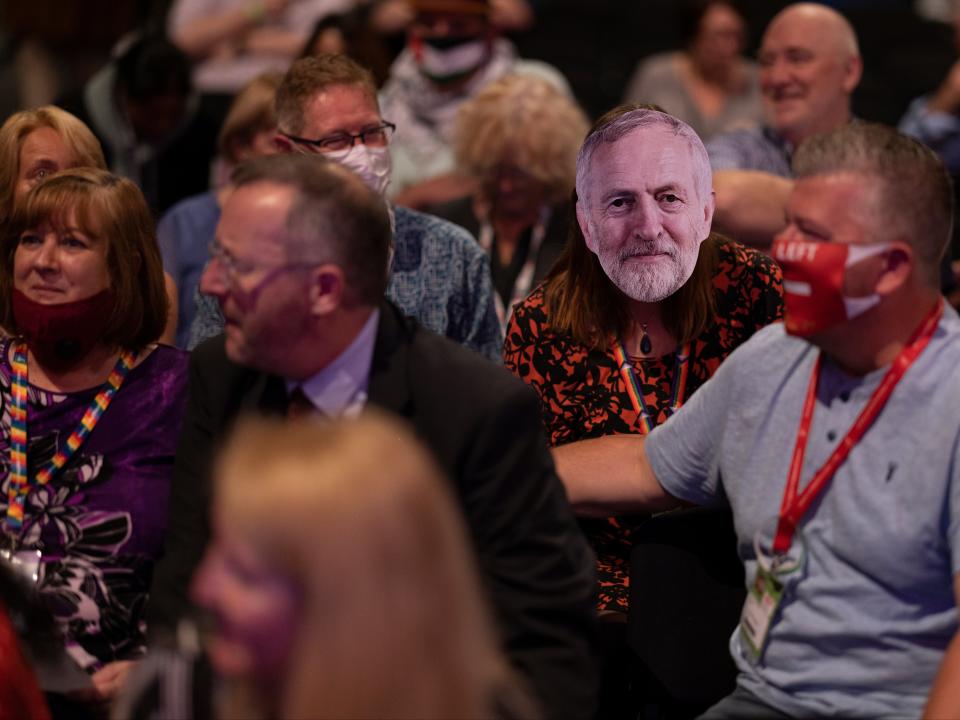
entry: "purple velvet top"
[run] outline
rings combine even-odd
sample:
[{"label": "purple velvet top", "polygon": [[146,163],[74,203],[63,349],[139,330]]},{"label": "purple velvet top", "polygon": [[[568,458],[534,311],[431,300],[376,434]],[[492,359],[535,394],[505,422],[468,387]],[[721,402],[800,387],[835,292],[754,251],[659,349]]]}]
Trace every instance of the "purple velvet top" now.
[{"label": "purple velvet top", "polygon": [[[89,437],[60,472],[44,487],[31,486],[26,504],[22,541],[25,546],[38,545],[42,553],[39,588],[65,633],[68,653],[89,672],[109,662],[136,656],[143,651],[145,634],[144,610],[155,559],[159,556],[164,538],[173,459],[186,399],[187,353],[167,346],[159,346],[142,362],[133,368]],[[30,481],[72,433],[99,388],[62,394],[42,390],[31,385],[28,390],[28,464]],[[10,340],[0,341],[0,400],[3,406],[0,428],[0,516],[6,517],[9,471],[11,379]]]}]

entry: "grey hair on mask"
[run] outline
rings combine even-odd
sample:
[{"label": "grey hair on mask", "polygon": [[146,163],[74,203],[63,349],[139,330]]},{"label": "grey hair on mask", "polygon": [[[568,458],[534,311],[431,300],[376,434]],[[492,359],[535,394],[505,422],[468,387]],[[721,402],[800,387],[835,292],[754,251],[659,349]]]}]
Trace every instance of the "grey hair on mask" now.
[{"label": "grey hair on mask", "polygon": [[576,173],[576,189],[579,199],[586,199],[589,194],[589,185],[588,178],[591,168],[593,156],[601,145],[616,143],[634,130],[656,127],[661,127],[686,140],[690,147],[695,177],[695,186],[701,201],[709,195],[712,189],[712,173],[707,152],[701,139],[691,127],[677,118],[664,112],[645,106],[626,105],[614,109],[605,114],[594,126],[588,134],[578,154]]}]

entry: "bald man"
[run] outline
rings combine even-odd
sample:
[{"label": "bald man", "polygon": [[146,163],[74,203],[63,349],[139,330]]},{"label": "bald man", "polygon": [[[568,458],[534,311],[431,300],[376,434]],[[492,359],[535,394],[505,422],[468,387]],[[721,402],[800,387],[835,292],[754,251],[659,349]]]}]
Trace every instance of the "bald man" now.
[{"label": "bald man", "polygon": [[766,248],[784,224],[785,203],[792,186],[791,160],[794,150],[808,137],[838,128],[851,120],[851,95],[861,77],[862,65],[855,33],[849,22],[833,9],[815,3],[798,3],[789,6],[775,16],[766,29],[759,54],[765,125],[756,129],[736,131],[719,136],[707,145],[713,170],[716,207],[713,229],[756,247]]}]

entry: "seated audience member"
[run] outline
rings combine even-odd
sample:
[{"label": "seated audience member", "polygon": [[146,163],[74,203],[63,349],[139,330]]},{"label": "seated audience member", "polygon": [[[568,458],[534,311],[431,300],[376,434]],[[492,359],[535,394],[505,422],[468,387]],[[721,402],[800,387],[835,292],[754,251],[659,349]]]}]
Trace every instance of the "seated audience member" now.
[{"label": "seated audience member", "polygon": [[[503,336],[497,320],[487,258],[470,234],[449,222],[405,208],[390,206],[393,228],[393,250],[386,294],[400,309],[428,328],[499,362]],[[313,154],[343,165],[358,174],[376,192],[382,196],[391,180],[391,166],[388,148],[394,126],[379,113],[374,82],[369,72],[345,56],[333,55],[300,59],[289,70],[278,89],[277,112],[279,130],[275,140],[281,152]],[[224,318],[214,298],[200,297],[190,346],[223,332]]]},{"label": "seated audience member", "polygon": [[[793,159],[797,181],[788,201],[787,224],[771,250],[784,269],[786,321],[764,329],[732,355],[677,414],[647,438],[605,437],[554,449],[571,501],[582,510],[604,513],[661,510],[682,501],[706,505],[730,503],[749,590],[740,625],[731,640],[731,651],[740,671],[737,690],[703,717],[919,717],[947,646],[951,668],[960,656],[957,605],[960,580],[960,486],[955,479],[960,443],[960,377],[960,318],[940,297],[938,268],[951,228],[953,199],[948,176],[940,160],[926,147],[883,126],[855,122],[805,142]],[[944,672],[933,696],[950,693],[951,672]]]},{"label": "seated audience member", "polygon": [[34,188],[17,207],[0,249],[0,323],[14,335],[0,343],[0,393],[5,411],[0,438],[10,456],[3,475],[0,506],[4,519],[2,540],[51,609],[63,630],[67,653],[92,676],[99,698],[110,698],[130,661],[144,651],[144,605],[153,567],[163,541],[174,450],[186,398],[186,355],[172,348],[152,344],[163,328],[166,311],[163,275],[150,212],[134,183],[100,170],[86,168],[62,171]]},{"label": "seated audience member", "polygon": [[[196,312],[196,295],[200,277],[209,256],[209,245],[213,242],[223,200],[230,191],[229,183],[225,181],[219,187],[181,201],[171,208],[161,219],[157,228],[158,240],[166,271],[173,277],[178,292],[178,311],[176,345],[184,349],[188,346],[191,328]],[[240,91],[230,108],[218,139],[219,154],[225,174],[243,160],[276,152],[274,137],[276,130],[275,96],[282,77],[277,74],[266,74],[256,77]]]},{"label": "seated audience member", "polygon": [[684,50],[653,55],[639,64],[624,94],[624,102],[655,104],[690,125],[705,142],[716,134],[759,125],[762,115],[760,89],[756,64],[742,56],[747,39],[747,25],[735,0],[689,0],[682,10]]},{"label": "seated audience member", "polygon": [[234,175],[235,188],[224,204],[213,257],[201,280],[201,290],[216,297],[227,319],[225,333],[193,351],[188,408],[178,449],[166,553],[154,577],[151,621],[169,628],[188,609],[186,585],[210,536],[208,456],[239,413],[353,415],[370,405],[405,417],[451,479],[472,536],[485,589],[495,609],[505,652],[535,690],[547,717],[589,717],[595,697],[591,611],[595,578],[590,554],[554,473],[532,395],[503,369],[404,318],[384,294],[390,237],[389,215],[381,197],[352,172],[319,158],[287,153],[244,163]]},{"label": "seated audience member", "polygon": [[759,53],[761,87],[765,124],[757,129],[736,131],[715,137],[707,146],[713,171],[716,196],[715,230],[760,248],[768,248],[775,234],[783,227],[785,203],[792,186],[791,156],[802,142],[813,135],[840,127],[851,120],[851,94],[861,79],[862,65],[855,33],[848,21],[836,11],[822,4],[798,3],[789,6],[774,17],[765,31]]},{"label": "seated audience member", "polygon": [[[898,127],[901,131],[923,142],[940,155],[953,179],[960,177],[960,58],[954,64],[940,85],[932,92],[913,99]],[[949,0],[951,8],[950,19],[954,34],[954,42],[960,51],[960,2]]]},{"label": "seated audience member", "polygon": [[409,0],[416,14],[407,31],[407,46],[392,65],[389,78],[382,91],[383,113],[397,125],[397,135],[391,147],[394,169],[393,193],[398,204],[421,208],[459,197],[472,189],[469,180],[455,173],[452,143],[458,108],[487,84],[508,74],[534,74],[547,80],[569,94],[569,86],[559,71],[543,62],[519,59],[512,43],[500,36],[497,27],[491,22],[491,0]]},{"label": "seated audience member", "polygon": [[488,254],[500,321],[504,324],[514,304],[525,298],[551,267],[565,243],[569,225],[573,219],[569,199],[574,183],[576,153],[588,128],[587,118],[574,101],[536,76],[509,75],[488,85],[462,107],[454,140],[458,167],[476,180],[477,188],[472,196],[430,209],[472,232]]},{"label": "seated audience member", "polygon": [[263,718],[411,718],[436,720],[501,717],[536,718],[538,714],[516,685],[499,645],[493,619],[485,602],[466,530],[447,483],[426,451],[400,423],[377,415],[338,423],[246,421],[233,436],[214,470],[213,538],[192,582],[192,596],[214,618],[214,631],[207,649],[216,672],[235,682],[220,714],[227,719],[258,710]]},{"label": "seated audience member", "polygon": [[81,166],[105,169],[106,165],[100,144],[87,127],[73,115],[55,106],[49,106],[13,113],[0,128],[0,232],[5,233],[14,210],[15,203],[41,181],[60,170]]},{"label": "seated audience member", "polygon": [[[914,99],[898,125],[901,131],[923,142],[936,152],[944,162],[952,178],[956,198],[960,181],[960,59],[954,64],[938,88],[933,92]],[[960,268],[954,268],[952,261],[960,244],[960,229],[955,224],[952,241],[953,250],[946,253],[941,275],[942,281],[941,288],[955,308],[960,306]],[[949,0],[948,8],[956,46],[960,51],[960,2]]]},{"label": "seated audience member", "polygon": [[163,38],[142,36],[132,37],[120,45],[116,56],[87,82],[79,96],[64,99],[62,105],[85,122],[102,144],[110,171],[133,180],[140,187],[153,211],[161,214],[178,201],[207,189],[216,140],[217,125],[198,110],[198,102],[191,85],[189,61],[175,46]]},{"label": "seated audience member", "polygon": [[268,72],[284,72],[303,49],[313,26],[327,14],[347,11],[359,0],[216,0],[176,0],[171,5],[167,20],[169,36],[194,63],[193,82],[199,91],[209,95],[232,96],[255,77]]},{"label": "seated audience member", "polygon": [[[73,115],[55,106],[44,106],[31,110],[21,111],[10,116],[0,128],[0,237],[4,236],[16,204],[37,184],[60,170],[78,167],[87,167],[105,170],[106,164],[100,143],[86,125]],[[173,342],[176,319],[176,289],[170,276],[164,275],[164,281],[170,309],[160,341],[166,343]]]},{"label": "seated audience member", "polygon": [[[609,434],[644,434],[663,422],[711,376],[726,357],[757,330],[781,316],[780,271],[768,257],[709,231],[713,205],[708,159],[702,143],[689,126],[667,114],[642,107],[621,106],[601,118],[587,136],[577,160],[577,218],[580,225],[544,283],[516,307],[508,328],[504,351],[505,364],[537,393],[551,447]],[[597,553],[600,582],[599,610],[625,614],[628,600],[630,535],[635,523],[590,512],[597,517],[581,522]],[[604,478],[599,472],[590,481],[603,485]]]}]

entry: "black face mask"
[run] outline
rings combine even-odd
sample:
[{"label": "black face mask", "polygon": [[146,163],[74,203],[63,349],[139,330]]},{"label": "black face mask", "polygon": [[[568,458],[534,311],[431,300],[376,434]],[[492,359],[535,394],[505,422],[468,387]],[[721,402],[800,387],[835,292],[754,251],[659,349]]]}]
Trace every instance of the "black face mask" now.
[{"label": "black face mask", "polygon": [[429,45],[435,49],[440,50],[447,50],[480,39],[478,36],[444,36],[446,37],[422,38],[424,44]]}]

